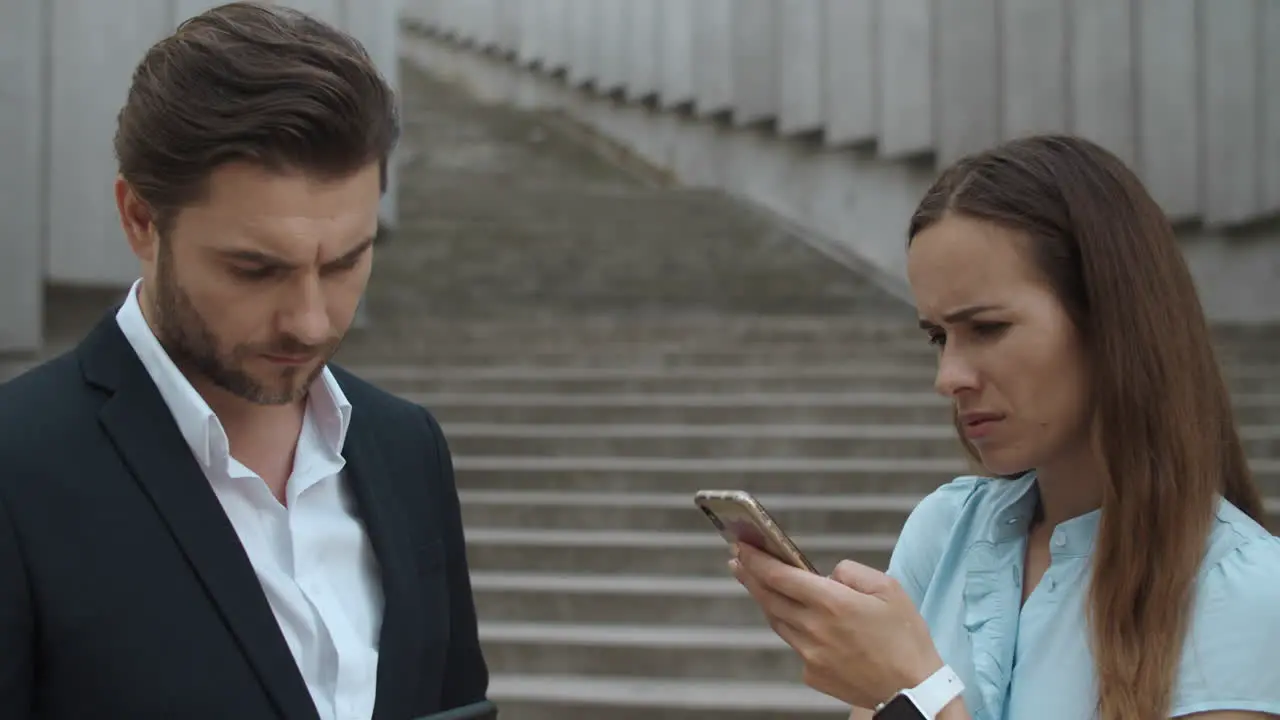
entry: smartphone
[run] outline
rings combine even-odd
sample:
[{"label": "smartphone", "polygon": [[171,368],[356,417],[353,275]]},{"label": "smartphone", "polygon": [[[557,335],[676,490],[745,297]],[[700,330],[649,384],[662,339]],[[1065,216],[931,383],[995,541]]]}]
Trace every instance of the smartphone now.
[{"label": "smartphone", "polygon": [[819,575],[818,571],[762,506],[750,493],[740,490],[700,490],[694,494],[694,503],[710,521],[727,543],[745,543],[757,548],[790,565]]}]

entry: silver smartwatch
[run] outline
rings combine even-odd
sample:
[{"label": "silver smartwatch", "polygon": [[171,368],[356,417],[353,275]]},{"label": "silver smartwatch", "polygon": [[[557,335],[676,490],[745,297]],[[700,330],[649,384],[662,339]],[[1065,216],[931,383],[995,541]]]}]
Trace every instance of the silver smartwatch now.
[{"label": "silver smartwatch", "polygon": [[957,674],[949,666],[945,665],[916,687],[902,690],[893,697],[876,708],[873,716],[874,720],[936,720],[938,714],[950,703],[963,692],[964,686]]}]

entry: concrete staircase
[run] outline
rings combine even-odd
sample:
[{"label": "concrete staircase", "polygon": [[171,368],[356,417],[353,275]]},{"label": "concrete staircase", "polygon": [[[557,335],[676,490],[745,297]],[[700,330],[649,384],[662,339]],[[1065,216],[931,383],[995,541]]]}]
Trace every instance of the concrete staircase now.
[{"label": "concrete staircase", "polygon": [[[824,572],[846,556],[883,569],[904,517],[924,494],[966,469],[942,401],[930,391],[934,360],[908,306],[784,232],[752,210],[716,193],[663,187],[635,168],[619,167],[583,150],[562,118],[478,104],[462,91],[405,66],[406,132],[402,192],[403,227],[379,253],[369,300],[371,328],[352,333],[339,359],[366,378],[432,409],[443,423],[455,457],[483,637],[503,720],[762,720],[843,718],[848,709],[800,684],[800,666],[727,571],[725,546],[690,500],[699,487],[738,487],[755,492]],[[1280,493],[1280,331],[1220,327],[1218,335],[1253,465],[1269,495]]]},{"label": "concrete staircase", "polygon": [[[458,468],[474,582],[495,697],[510,720],[647,719],[750,720],[845,717],[845,707],[799,684],[800,666],[726,570],[726,548],[690,500],[699,487],[741,487],[756,493],[824,571],[846,556],[883,569],[902,521],[921,496],[965,469],[943,402],[930,390],[935,355],[916,329],[912,309],[782,231],[752,210],[713,192],[665,187],[583,152],[560,117],[479,104],[454,88],[406,68],[410,160],[404,171],[406,225],[383,253],[369,305],[378,327],[343,351],[365,376],[434,410],[445,426]],[[1269,492],[1280,493],[1280,334],[1223,328],[1218,331],[1255,467]]]}]

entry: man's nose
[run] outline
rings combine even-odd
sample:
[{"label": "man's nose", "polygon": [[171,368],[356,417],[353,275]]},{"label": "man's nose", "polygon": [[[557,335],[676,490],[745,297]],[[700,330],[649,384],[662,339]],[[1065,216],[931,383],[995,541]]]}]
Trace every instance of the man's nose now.
[{"label": "man's nose", "polygon": [[290,305],[283,314],[281,330],[310,346],[323,345],[331,336],[331,325],[323,292],[318,278],[309,278],[300,282],[295,292]]}]

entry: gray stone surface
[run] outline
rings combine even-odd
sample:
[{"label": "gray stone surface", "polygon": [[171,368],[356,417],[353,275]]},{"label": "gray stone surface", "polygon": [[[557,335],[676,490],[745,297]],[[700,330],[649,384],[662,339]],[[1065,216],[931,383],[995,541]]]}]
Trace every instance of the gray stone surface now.
[{"label": "gray stone surface", "polygon": [[46,231],[42,191],[45,174],[44,148],[47,139],[44,111],[47,88],[44,63],[48,33],[47,14],[42,0],[18,0],[0,4],[0,176],[0,351],[31,351],[38,348],[42,340],[42,285]]}]

